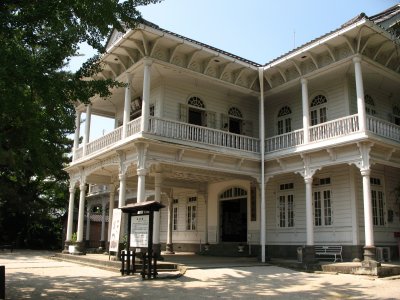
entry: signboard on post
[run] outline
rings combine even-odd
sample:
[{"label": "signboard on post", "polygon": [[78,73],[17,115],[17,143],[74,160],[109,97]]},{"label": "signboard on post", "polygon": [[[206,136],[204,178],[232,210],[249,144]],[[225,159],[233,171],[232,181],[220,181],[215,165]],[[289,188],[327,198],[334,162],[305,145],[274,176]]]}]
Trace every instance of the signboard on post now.
[{"label": "signboard on post", "polygon": [[112,223],[110,240],[109,251],[118,252],[119,242],[121,224],[121,220],[122,212],[121,210],[117,208],[118,209],[113,209]]},{"label": "signboard on post", "polygon": [[137,215],[131,217],[131,226],[130,243],[130,247],[135,247],[146,248],[148,247],[149,235],[149,215]]}]

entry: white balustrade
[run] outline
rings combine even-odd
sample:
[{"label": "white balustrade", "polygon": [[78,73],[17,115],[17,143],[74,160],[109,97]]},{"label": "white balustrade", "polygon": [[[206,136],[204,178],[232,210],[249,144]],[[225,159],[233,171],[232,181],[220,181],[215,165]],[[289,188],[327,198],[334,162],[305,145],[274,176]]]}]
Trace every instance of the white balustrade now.
[{"label": "white balustrade", "polygon": [[310,133],[310,141],[312,142],[319,141],[342,136],[350,134],[359,131],[358,118],[358,114],[353,115],[327,122],[310,127],[309,131]]},{"label": "white balustrade", "polygon": [[90,154],[100,150],[121,140],[122,130],[122,126],[109,133],[100,138],[93,141],[88,144],[87,145],[87,150],[86,155]]},{"label": "white balustrade", "polygon": [[304,143],[304,137],[303,130],[301,129],[299,130],[298,130],[283,134],[271,137],[266,139],[266,145],[265,145],[267,153],[279,150],[281,150],[293,147],[300,145]]},{"label": "white balustrade", "polygon": [[152,117],[150,120],[150,124],[149,131],[155,135],[180,140],[195,142],[215,146],[219,146],[257,153],[260,151],[259,140],[255,138],[236,134],[223,131],[176,121],[156,118]]},{"label": "white balustrade", "polygon": [[[260,149],[259,139],[215,129],[190,124],[176,121],[150,117],[149,122],[149,133],[159,136],[173,139],[200,143],[212,146],[218,146],[256,153],[259,153]],[[358,114],[349,116],[313,126],[309,128],[310,138],[310,142],[315,142],[347,135],[359,131]],[[266,153],[277,151],[294,147],[304,144],[304,138],[303,129],[271,137],[266,139],[265,149]],[[380,136],[400,142],[400,126],[391,123],[368,115],[367,120],[367,129],[372,132]],[[122,127],[121,127],[94,141],[90,142],[87,146],[87,155],[103,149],[120,141],[122,137]],[[140,131],[140,117],[128,123],[128,128],[127,135],[131,136]],[[83,158],[83,148],[81,147],[75,151],[75,160]]]},{"label": "white balustrade", "polygon": [[399,141],[400,141],[400,126],[381,119],[376,118],[371,116],[367,116],[367,129],[372,132],[378,135],[392,140]]},{"label": "white balustrade", "polygon": [[127,124],[127,136],[130,136],[139,132],[140,132],[140,127],[141,117],[139,117],[131,121]]}]

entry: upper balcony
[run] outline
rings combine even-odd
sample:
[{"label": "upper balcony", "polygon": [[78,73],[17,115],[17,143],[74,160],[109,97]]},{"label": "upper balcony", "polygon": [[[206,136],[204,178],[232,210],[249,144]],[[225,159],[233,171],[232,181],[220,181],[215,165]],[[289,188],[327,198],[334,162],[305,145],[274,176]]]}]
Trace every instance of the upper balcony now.
[{"label": "upper balcony", "polygon": [[[241,153],[260,154],[260,140],[252,137],[231,133],[224,131],[156,117],[149,117],[149,128],[147,134],[153,140],[172,141],[177,144],[199,146],[215,151],[230,149]],[[273,156],[281,151],[301,151],[301,147],[306,146],[317,148],[326,146],[328,140],[330,145],[344,141],[349,142],[358,140],[360,131],[359,129],[358,114],[352,115],[309,127],[309,142],[307,146],[304,142],[304,132],[302,129],[283,134],[270,137],[265,140],[265,154]],[[118,128],[106,135],[87,144],[86,152],[83,156],[83,147],[78,148],[75,153],[75,159],[74,163],[91,156],[105,152],[111,149],[116,149],[120,146],[128,141],[135,139],[135,135],[140,133],[140,117],[128,123],[127,137],[123,140],[122,135],[122,126]],[[394,142],[398,143],[400,140],[400,126],[372,116],[367,116],[367,132],[384,139],[389,143]]]}]

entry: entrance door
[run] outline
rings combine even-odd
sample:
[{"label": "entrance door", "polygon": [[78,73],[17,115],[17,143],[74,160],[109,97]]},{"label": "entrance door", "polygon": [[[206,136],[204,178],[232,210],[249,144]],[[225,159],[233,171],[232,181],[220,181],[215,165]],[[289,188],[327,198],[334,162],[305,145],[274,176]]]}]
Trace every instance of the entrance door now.
[{"label": "entrance door", "polygon": [[241,198],[243,199],[225,200],[221,201],[221,242],[247,242],[247,198]]}]

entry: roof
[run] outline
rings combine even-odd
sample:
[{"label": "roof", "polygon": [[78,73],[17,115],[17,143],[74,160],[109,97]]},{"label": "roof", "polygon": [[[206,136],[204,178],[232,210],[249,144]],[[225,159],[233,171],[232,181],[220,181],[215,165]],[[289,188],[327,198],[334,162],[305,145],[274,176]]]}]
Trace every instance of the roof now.
[{"label": "roof", "polygon": [[166,207],[162,204],[156,201],[144,201],[144,202],[129,204],[125,206],[121,207],[122,212],[127,213],[136,213],[139,211],[159,211],[159,209]]},{"label": "roof", "polygon": [[[383,22],[392,17],[400,13],[400,4],[398,4],[382,12],[371,17],[368,17],[365,13],[361,13],[340,26],[340,27],[325,34],[306,43],[300,46],[295,48],[288,52],[272,60],[263,66],[266,66],[275,62],[301,49],[316,42],[317,41],[335,33],[364,19],[371,21],[379,26]],[[382,29],[387,30],[386,27]]]},{"label": "roof", "polygon": [[400,14],[400,4],[397,4],[377,14],[370,17],[369,19],[374,22],[378,24],[379,24],[389,19],[398,14]]}]

